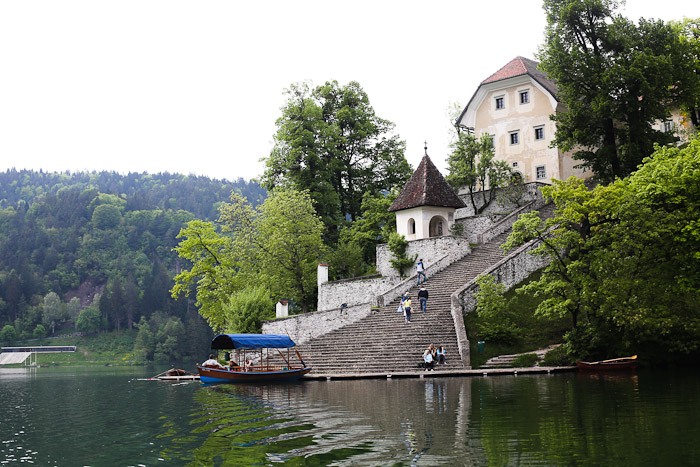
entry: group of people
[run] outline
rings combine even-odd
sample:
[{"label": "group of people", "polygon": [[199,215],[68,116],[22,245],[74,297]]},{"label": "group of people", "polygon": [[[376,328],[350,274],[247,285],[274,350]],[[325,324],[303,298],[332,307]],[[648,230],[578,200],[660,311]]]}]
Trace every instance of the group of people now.
[{"label": "group of people", "polygon": [[[410,294],[405,293],[401,298],[397,311],[403,314],[406,323],[411,323],[412,302]],[[427,312],[427,304],[429,293],[425,286],[424,286],[419,289],[418,296],[421,312]],[[418,285],[424,284],[426,281],[425,268],[423,264],[422,258],[418,260],[416,268]]]},{"label": "group of people", "polygon": [[424,367],[426,371],[432,371],[436,364],[446,364],[446,352],[443,346],[436,347],[432,344],[430,344],[423,354],[423,361]]},{"label": "group of people", "polygon": [[229,370],[234,371],[247,371],[253,365],[252,361],[248,359],[243,366],[239,365],[233,358],[228,356],[226,357],[229,361],[228,367],[220,363],[217,359],[215,354],[210,354],[209,359],[205,361],[202,365],[204,367]]}]

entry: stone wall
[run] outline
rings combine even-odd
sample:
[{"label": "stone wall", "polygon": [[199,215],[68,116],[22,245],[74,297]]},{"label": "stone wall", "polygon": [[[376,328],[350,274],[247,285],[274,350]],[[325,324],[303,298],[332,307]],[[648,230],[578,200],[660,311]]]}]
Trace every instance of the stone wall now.
[{"label": "stone wall", "polygon": [[[406,254],[409,258],[415,256],[422,259],[426,268],[429,268],[432,264],[446,256],[453,261],[461,257],[470,251],[469,242],[467,238],[452,236],[443,236],[408,242],[408,246]],[[377,264],[377,270],[383,277],[399,277],[398,273],[391,265],[390,261],[393,256],[389,249],[387,244],[382,244],[377,246],[376,252]],[[409,275],[415,275],[415,266],[409,273]]]},{"label": "stone wall", "polygon": [[[496,199],[492,202],[483,210],[481,214],[491,214],[504,215],[513,211],[541,197],[540,187],[547,185],[539,182],[532,182],[522,185],[522,192],[516,201],[511,200],[501,189],[496,195]],[[467,189],[461,189],[458,194],[461,200],[465,203],[466,207],[458,209],[455,213],[455,219],[472,217],[476,215],[472,206]],[[482,192],[477,192],[474,197],[478,210],[484,205]],[[490,194],[490,190],[485,190],[487,200]]]},{"label": "stone wall", "polygon": [[475,244],[478,243],[479,235],[490,229],[504,218],[506,215],[489,214],[491,215],[483,215],[460,218],[455,222],[464,226],[464,235],[468,242]]},{"label": "stone wall", "polygon": [[302,344],[314,338],[328,333],[332,331],[357,321],[369,315],[372,311],[368,303],[363,305],[350,306],[342,311],[338,308],[323,311],[319,311],[292,316],[264,323],[261,331],[265,334],[285,334],[290,336],[295,343]]},{"label": "stone wall", "polygon": [[[529,252],[539,245],[539,241],[532,241],[520,247],[490,269],[482,273],[492,275],[498,283],[505,285],[506,289],[509,289],[526,279],[533,273],[545,267],[548,263],[548,259],[539,256],[531,255]],[[459,307],[460,315],[466,314],[474,310],[476,306],[476,301],[475,296],[478,291],[478,286],[475,279],[474,279],[452,294],[452,308]]]},{"label": "stone wall", "polygon": [[383,292],[396,286],[402,280],[397,276],[388,277],[376,276],[363,277],[329,282],[319,285],[318,294],[317,310],[328,310],[339,307],[343,303],[352,306],[369,303],[374,297],[383,293]]}]

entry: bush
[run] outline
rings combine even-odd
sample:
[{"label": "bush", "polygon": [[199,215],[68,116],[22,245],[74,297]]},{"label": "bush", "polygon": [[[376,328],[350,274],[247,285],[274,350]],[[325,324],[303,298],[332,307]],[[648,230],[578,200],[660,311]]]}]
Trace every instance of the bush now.
[{"label": "bush", "polygon": [[524,354],[520,355],[514,359],[512,363],[513,367],[519,367],[523,368],[526,367],[531,367],[535,366],[539,362],[539,358],[537,354],[533,353]]},{"label": "bush", "polygon": [[555,348],[547,352],[544,356],[540,366],[570,366],[574,364],[573,359],[568,355],[564,346],[555,347]]},{"label": "bush", "polygon": [[390,261],[391,266],[398,272],[402,279],[406,276],[406,270],[414,265],[417,255],[416,255],[411,258],[405,255],[408,247],[408,241],[401,235],[393,231],[389,236],[388,243],[388,247],[393,256],[393,257]]},{"label": "bush", "polygon": [[12,325],[6,324],[0,331],[0,341],[6,344],[11,345],[17,340],[17,333],[15,329]]}]

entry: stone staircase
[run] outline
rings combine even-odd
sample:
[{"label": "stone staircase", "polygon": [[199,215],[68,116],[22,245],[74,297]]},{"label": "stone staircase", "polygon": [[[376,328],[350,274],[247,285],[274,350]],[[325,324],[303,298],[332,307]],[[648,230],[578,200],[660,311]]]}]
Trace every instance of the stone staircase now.
[{"label": "stone staircase", "polygon": [[514,360],[521,355],[532,354],[536,354],[541,362],[546,353],[558,347],[559,343],[548,347],[530,352],[521,353],[521,354],[502,355],[490,358],[480,368],[486,369],[489,368],[512,368]]},{"label": "stone staircase", "polygon": [[[425,284],[429,294],[427,313],[421,313],[417,295],[419,287],[415,286],[409,291],[412,302],[412,322],[405,323],[403,315],[396,311],[399,303],[398,298],[374,313],[356,322],[313,339],[296,347],[303,357],[305,362],[314,369],[314,374],[383,373],[424,371],[418,367],[422,360],[422,353],[431,343],[446,348],[446,364],[435,367],[439,370],[464,370],[458,351],[457,337],[451,312],[451,294],[505,257],[500,247],[511,231],[507,231],[488,242],[473,248],[472,253],[431,276]],[[551,209],[541,211],[544,216],[551,215]]]}]

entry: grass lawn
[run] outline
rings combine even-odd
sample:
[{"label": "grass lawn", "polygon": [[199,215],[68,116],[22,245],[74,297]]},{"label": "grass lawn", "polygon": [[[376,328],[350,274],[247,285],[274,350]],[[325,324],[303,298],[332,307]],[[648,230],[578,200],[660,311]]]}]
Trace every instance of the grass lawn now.
[{"label": "grass lawn", "polygon": [[36,363],[41,366],[103,366],[107,365],[122,366],[141,364],[134,361],[133,350],[135,332],[125,332],[118,333],[111,333],[88,336],[72,336],[37,339],[18,344],[14,346],[50,346],[73,345],[77,347],[76,352],[53,353],[36,353]]}]

